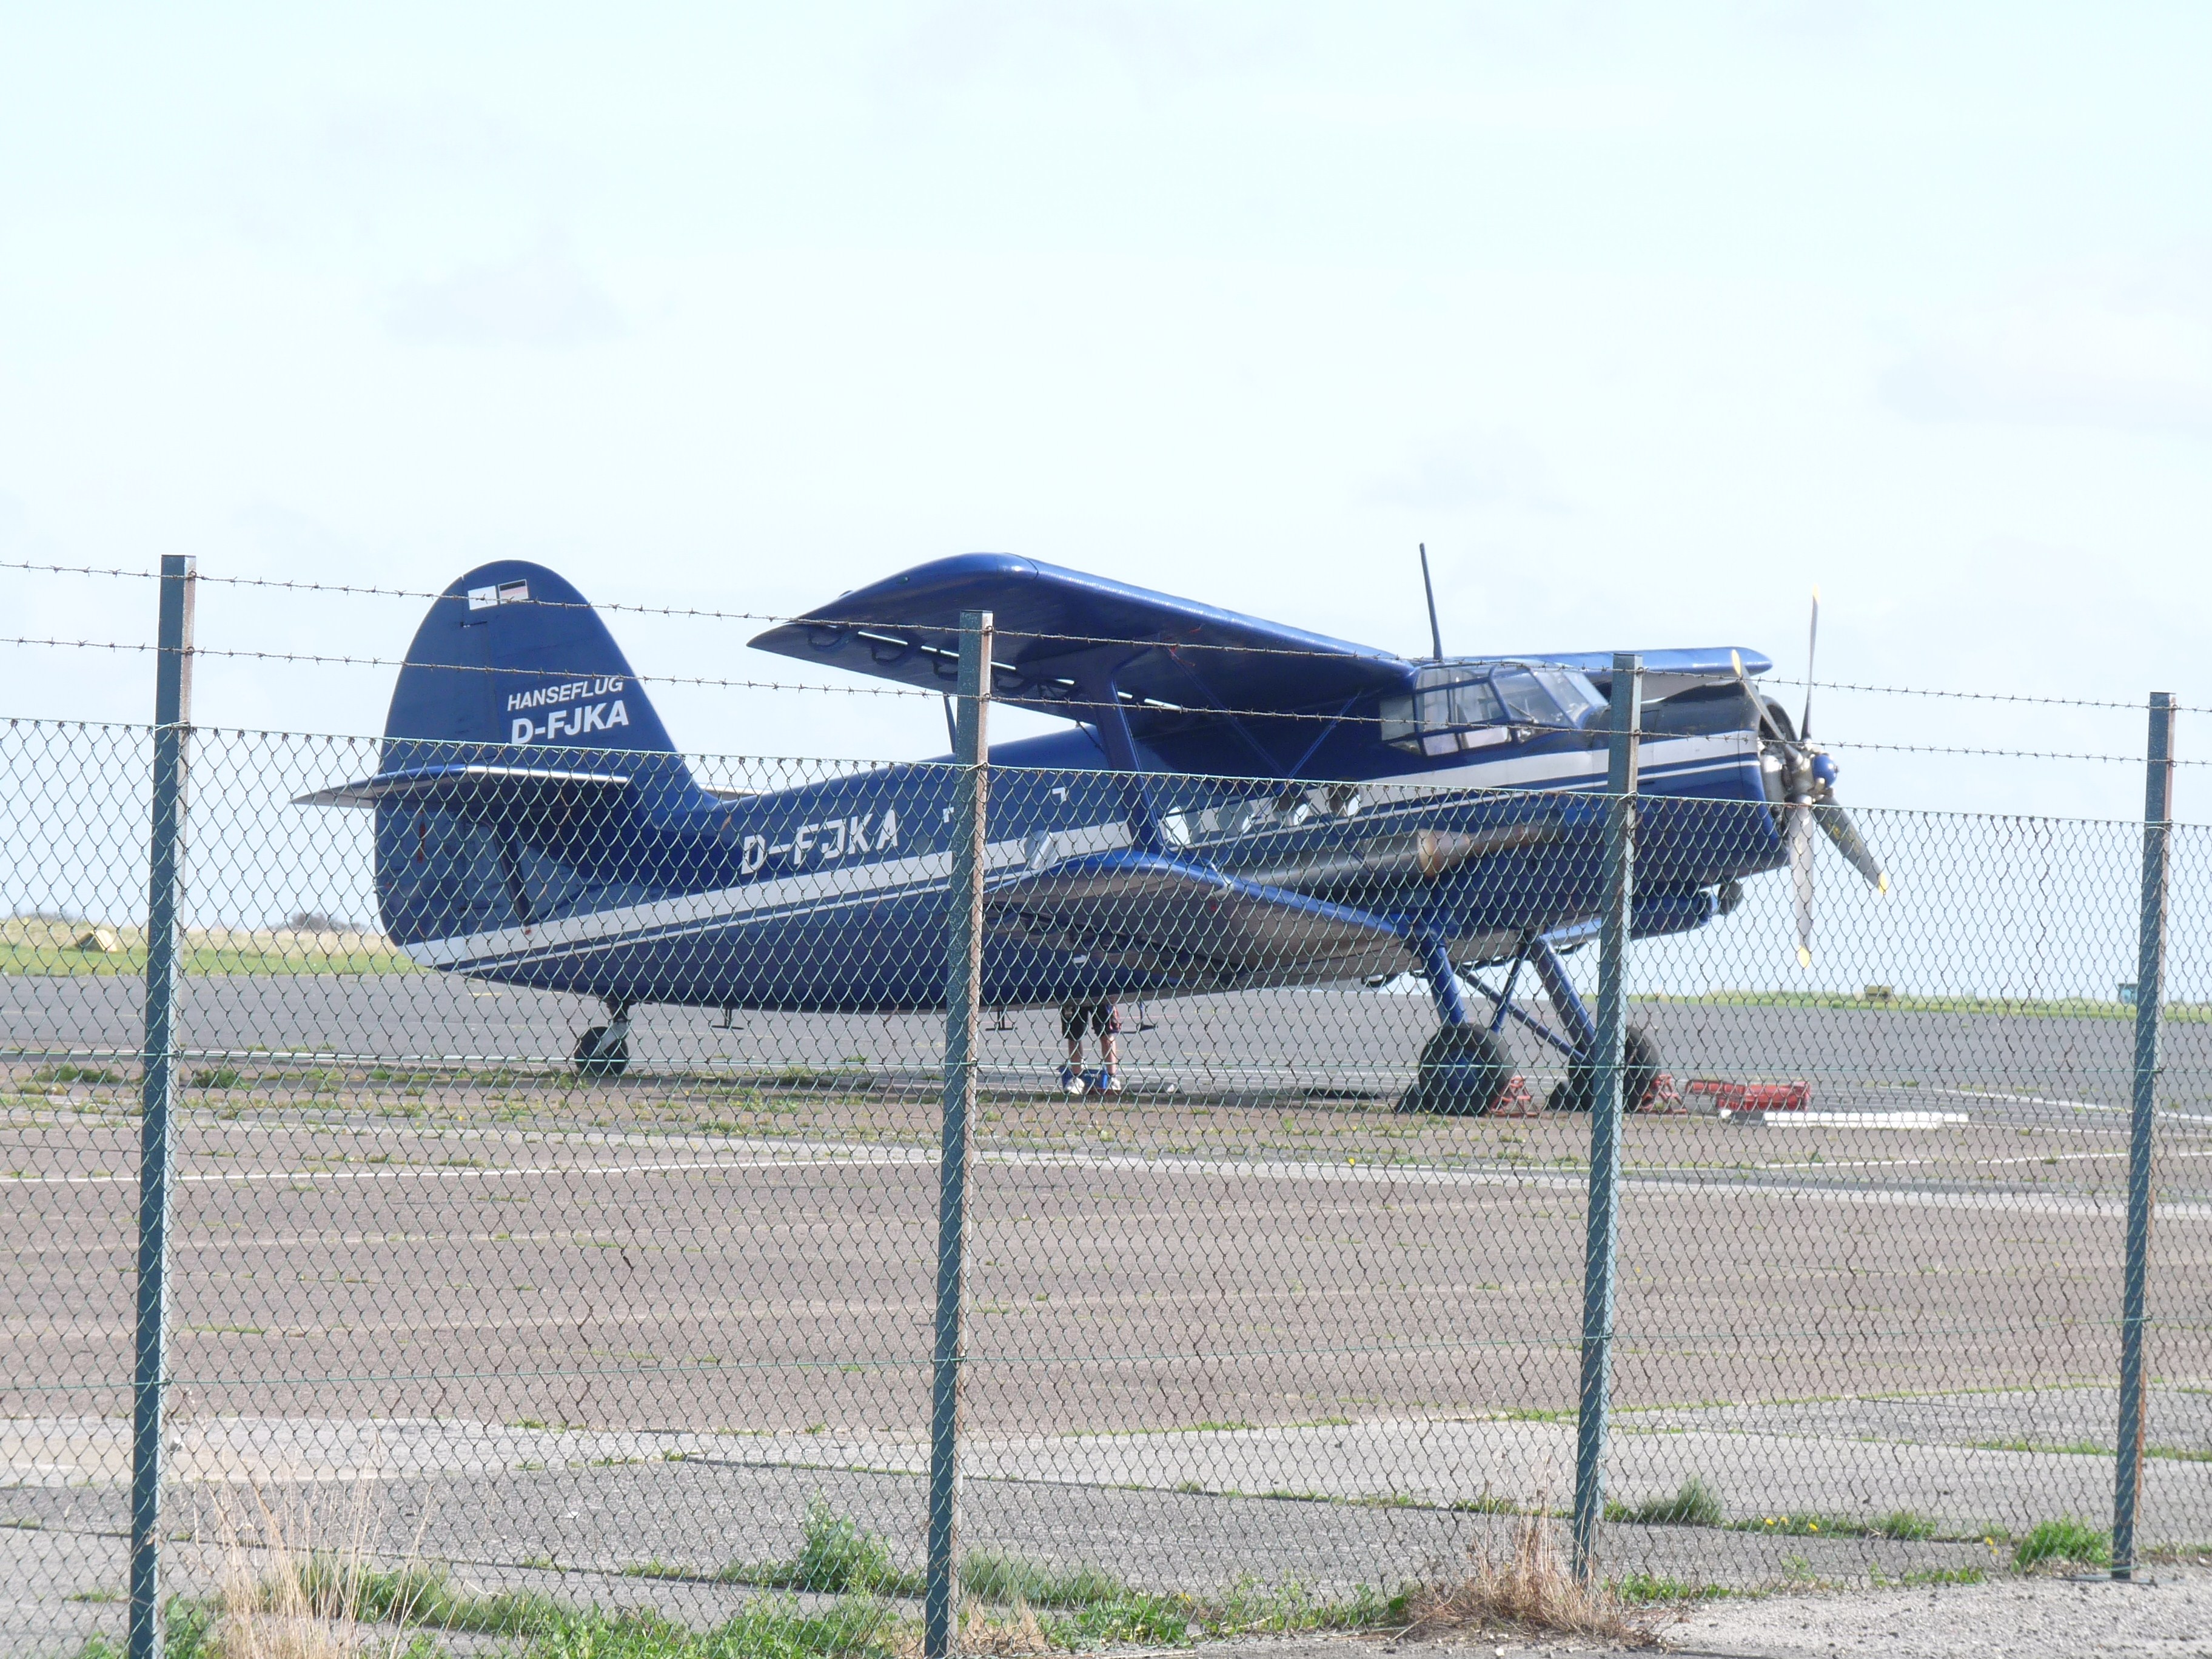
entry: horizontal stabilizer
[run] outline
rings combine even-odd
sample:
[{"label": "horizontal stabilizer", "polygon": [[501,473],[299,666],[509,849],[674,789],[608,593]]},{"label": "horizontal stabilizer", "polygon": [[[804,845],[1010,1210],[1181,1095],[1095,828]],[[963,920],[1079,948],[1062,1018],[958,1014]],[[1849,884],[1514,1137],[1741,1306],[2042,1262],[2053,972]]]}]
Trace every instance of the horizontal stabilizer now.
[{"label": "horizontal stabilizer", "polygon": [[1161,975],[1177,988],[1193,991],[1353,978],[1402,968],[1406,950],[1395,927],[1382,917],[1288,890],[1231,877],[1192,861],[1133,850],[1080,857],[990,888],[986,896],[988,923],[995,936],[1089,957],[1101,965]]},{"label": "horizontal stabilizer", "polygon": [[465,812],[471,805],[514,807],[552,798],[603,799],[630,785],[629,775],[488,764],[459,763],[398,769],[296,797],[291,804],[303,805],[372,807],[385,800],[406,800]]}]

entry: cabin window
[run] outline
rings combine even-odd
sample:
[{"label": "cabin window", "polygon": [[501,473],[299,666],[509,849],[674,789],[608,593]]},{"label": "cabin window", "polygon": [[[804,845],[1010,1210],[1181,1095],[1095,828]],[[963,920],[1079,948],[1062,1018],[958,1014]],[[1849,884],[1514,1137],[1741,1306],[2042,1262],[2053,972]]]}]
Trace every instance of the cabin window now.
[{"label": "cabin window", "polygon": [[1380,735],[1383,742],[1395,745],[1411,744],[1415,740],[1417,730],[1413,716],[1414,700],[1410,696],[1384,698],[1378,708]]},{"label": "cabin window", "polygon": [[1490,662],[1454,662],[1424,666],[1418,671],[1412,696],[1384,699],[1378,709],[1381,736],[1386,743],[1437,757],[1509,742],[1529,730],[1577,729],[1606,704],[1583,675],[1552,666]]},{"label": "cabin window", "polygon": [[1592,683],[1580,672],[1549,665],[1532,665],[1528,671],[1549,693],[1565,725],[1578,726],[1587,725],[1593,713],[1610,708],[1606,700],[1599,695]]}]

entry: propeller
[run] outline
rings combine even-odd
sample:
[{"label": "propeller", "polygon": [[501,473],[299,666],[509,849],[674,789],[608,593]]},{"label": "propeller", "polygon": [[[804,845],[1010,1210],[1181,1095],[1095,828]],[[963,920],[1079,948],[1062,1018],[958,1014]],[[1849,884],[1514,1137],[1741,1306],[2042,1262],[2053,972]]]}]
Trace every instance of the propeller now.
[{"label": "propeller", "polygon": [[[1814,891],[1814,861],[1810,800],[1793,800],[1789,809],[1789,848],[1793,890],[1796,945],[1800,967],[1810,968]],[[1819,589],[1813,590],[1808,635],[1805,695],[1797,732],[1801,744],[1810,746],[1809,726],[1819,620]],[[1808,765],[1801,775],[1810,775]]]},{"label": "propeller", "polygon": [[1771,715],[1764,699],[1755,691],[1743,667],[1740,652],[1731,648],[1731,660],[1735,678],[1753,711],[1759,730],[1765,735],[1778,741],[1787,742],[1787,738]]},{"label": "propeller", "polygon": [[1890,889],[1887,873],[1844,808],[1831,800],[1815,805],[1812,810],[1816,823],[1844,857],[1880,893],[1886,896]]},{"label": "propeller", "polygon": [[1810,719],[1820,611],[1820,592],[1816,586],[1812,592],[1807,664],[1805,696],[1798,732],[1801,740],[1810,742]]},{"label": "propeller", "polygon": [[1797,957],[1801,967],[1809,967],[1812,962],[1811,942],[1814,914],[1814,869],[1810,805],[1794,801],[1788,808],[1788,844],[1794,896],[1794,913]]},{"label": "propeller", "polygon": [[1811,738],[1810,725],[1820,612],[1819,590],[1814,589],[1808,630],[1805,698],[1797,732],[1790,735],[1753,686],[1737,654],[1731,653],[1735,677],[1754,711],[1764,748],[1780,760],[1785,797],[1784,829],[1792,884],[1795,941],[1800,966],[1810,967],[1815,889],[1814,830],[1816,825],[1851,866],[1881,893],[1887,894],[1890,886],[1885,871],[1845,809],[1833,799],[1836,763]]}]

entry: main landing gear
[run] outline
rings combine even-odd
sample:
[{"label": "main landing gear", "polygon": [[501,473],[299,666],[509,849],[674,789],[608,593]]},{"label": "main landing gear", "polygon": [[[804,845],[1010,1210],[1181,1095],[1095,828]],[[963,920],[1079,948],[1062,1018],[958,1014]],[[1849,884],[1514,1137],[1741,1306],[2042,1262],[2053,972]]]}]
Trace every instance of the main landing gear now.
[{"label": "main landing gear", "polygon": [[[1423,1048],[1413,1082],[1396,1104],[1400,1112],[1480,1116],[1494,1109],[1513,1088],[1516,1076],[1500,1034],[1508,1018],[1518,1021],[1568,1058],[1567,1079],[1553,1087],[1546,1105],[1550,1110],[1589,1111],[1595,1103],[1596,1024],[1572,984],[1559,952],[1548,940],[1533,932],[1524,935],[1510,965],[1502,993],[1475,978],[1471,982],[1494,1006],[1487,1024],[1478,1022],[1469,1012],[1457,973],[1441,939],[1416,939],[1442,1024]],[[1658,1049],[1647,1031],[1632,1026],[1624,1036],[1623,1100],[1625,1110],[1640,1109],[1657,1089],[1660,1070]],[[1523,966],[1534,968],[1565,1036],[1516,1006],[1515,994]]]},{"label": "main landing gear", "polygon": [[608,1023],[591,1027],[580,1036],[572,1055],[572,1064],[580,1077],[589,1079],[609,1079],[621,1076],[628,1064],[627,1040],[630,1025],[630,1004],[610,998],[607,1002]]}]

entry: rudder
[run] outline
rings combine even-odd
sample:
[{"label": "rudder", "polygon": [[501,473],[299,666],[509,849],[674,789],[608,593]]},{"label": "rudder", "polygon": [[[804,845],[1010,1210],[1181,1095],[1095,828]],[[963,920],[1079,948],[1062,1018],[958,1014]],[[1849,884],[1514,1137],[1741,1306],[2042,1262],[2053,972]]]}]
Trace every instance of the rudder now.
[{"label": "rudder", "polygon": [[573,586],[546,567],[515,560],[481,565],[453,582],[433,604],[412,641],[392,695],[380,774],[463,773],[376,801],[378,895],[387,933],[404,943],[523,927],[635,898],[655,874],[623,853],[650,840],[652,822],[701,798],[689,771],[605,623]]},{"label": "rudder", "polygon": [[675,746],[599,615],[568,582],[543,565],[502,560],[479,567],[456,580],[433,605],[411,643],[393,692],[386,724],[387,759],[394,742],[556,746],[673,755]]}]

